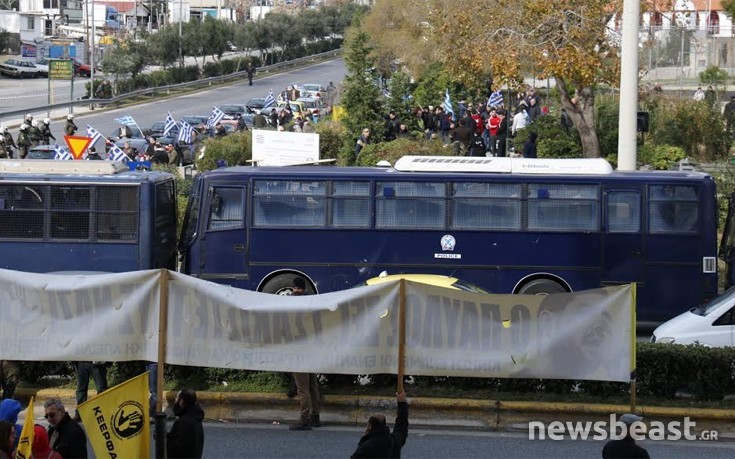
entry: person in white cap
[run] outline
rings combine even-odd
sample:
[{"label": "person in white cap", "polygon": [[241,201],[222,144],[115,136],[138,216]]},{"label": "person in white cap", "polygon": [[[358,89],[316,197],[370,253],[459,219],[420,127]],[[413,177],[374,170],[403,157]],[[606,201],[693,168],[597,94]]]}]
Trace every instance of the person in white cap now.
[{"label": "person in white cap", "polygon": [[8,150],[8,157],[13,159],[13,150],[17,148],[17,146],[7,126],[0,126],[0,133],[4,136],[6,149]]},{"label": "person in white cap", "polygon": [[30,145],[30,140],[27,132],[28,126],[23,123],[20,127],[20,131],[18,136],[18,140],[17,142],[20,154],[20,159],[25,159],[28,154],[29,149]]},{"label": "person in white cap", "polygon": [[42,139],[41,133],[39,129],[37,120],[32,120],[30,129],[28,129],[28,134],[31,144],[31,148],[39,145]]},{"label": "person in white cap", "polygon": [[65,134],[71,136],[75,134],[78,129],[74,122],[74,116],[73,114],[69,114],[68,116],[67,114],[67,119],[64,130]]},{"label": "person in white cap", "polygon": [[603,459],[649,459],[650,457],[646,449],[636,444],[635,439],[631,434],[632,430],[638,435],[642,435],[645,431],[645,425],[642,417],[631,413],[620,416],[619,421],[625,425],[625,436],[620,439],[611,439],[605,445],[602,452]]},{"label": "person in white cap", "polygon": [[57,141],[51,132],[50,125],[50,118],[45,118],[41,124],[39,125],[39,129],[43,143],[47,145],[50,144],[51,140]]}]

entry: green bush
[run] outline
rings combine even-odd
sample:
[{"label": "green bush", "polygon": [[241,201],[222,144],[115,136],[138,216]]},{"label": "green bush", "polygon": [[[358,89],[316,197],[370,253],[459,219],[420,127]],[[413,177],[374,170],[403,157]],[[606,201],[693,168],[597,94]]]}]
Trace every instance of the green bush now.
[{"label": "green bush", "polygon": [[342,147],[342,140],[344,133],[341,124],[327,120],[322,120],[314,125],[316,133],[319,134],[320,155],[320,159],[338,159],[340,150]]},{"label": "green bush", "polygon": [[169,68],[169,70],[157,70],[152,72],[148,74],[148,79],[152,87],[157,87],[169,85],[175,83],[175,81],[171,72]]},{"label": "green bush", "polygon": [[532,125],[518,132],[512,141],[517,152],[522,152],[524,144],[532,131],[538,133],[537,146],[537,156],[540,158],[582,158],[582,151],[581,144],[578,133],[575,129],[570,129],[569,133],[562,127],[558,117],[553,115],[548,115],[537,118]]},{"label": "green bush", "polygon": [[[637,393],[642,396],[672,399],[679,390],[689,391],[697,400],[721,400],[724,395],[735,393],[735,348],[713,348],[697,345],[686,346],[640,343],[637,350]],[[627,396],[630,384],[596,381],[443,377],[435,376],[412,377],[414,386],[457,391],[482,389],[520,394],[531,398],[540,392],[552,394],[586,394],[596,396]],[[220,388],[225,384],[233,390],[279,392],[285,385],[285,380],[280,373],[167,365],[165,371],[166,386],[176,388],[190,387],[199,390]],[[41,387],[44,377],[51,375],[68,379],[73,378],[74,370],[69,362],[25,362],[21,367],[21,381],[26,386]],[[119,362],[110,365],[108,372],[110,383],[117,384],[145,371],[144,362]],[[356,377],[351,375],[326,375],[328,386],[332,388],[351,387],[358,385]],[[375,389],[396,387],[396,375],[371,375],[372,385]]]},{"label": "green bush", "polygon": [[656,170],[669,170],[673,164],[686,158],[686,154],[682,148],[675,146],[663,144],[649,144],[651,143],[638,146],[637,159],[638,165],[647,165]]},{"label": "green bush", "polygon": [[203,172],[209,170],[216,169],[218,160],[225,160],[229,166],[244,165],[249,165],[247,161],[251,159],[251,131],[247,131],[242,133],[235,133],[219,138],[209,138],[204,141],[205,153],[203,159],[196,159],[196,166],[198,171]]},{"label": "green bush", "polygon": [[195,65],[180,67],[172,67],[167,70],[171,73],[172,79],[174,83],[180,83],[198,80],[200,72],[199,67]]},{"label": "green bush", "polygon": [[218,62],[209,62],[204,65],[202,69],[202,73],[203,77],[208,78],[219,76],[221,76],[223,73],[222,65]]},{"label": "green bush", "polygon": [[[431,140],[426,140],[422,139],[418,140],[401,138],[390,142],[383,142],[366,145],[361,151],[355,163],[360,166],[375,166],[380,160],[385,160],[393,164],[399,159],[404,156],[412,155],[433,156],[439,156],[454,155],[450,147],[444,147],[441,141],[437,139]],[[350,149],[354,152],[354,141],[350,145]]]}]

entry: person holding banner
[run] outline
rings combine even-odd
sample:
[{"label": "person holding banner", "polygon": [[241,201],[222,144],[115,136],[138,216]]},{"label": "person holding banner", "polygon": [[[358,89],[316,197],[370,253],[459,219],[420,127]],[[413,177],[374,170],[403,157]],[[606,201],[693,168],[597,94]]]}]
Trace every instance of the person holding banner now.
[{"label": "person holding banner", "polygon": [[78,423],[74,422],[67,412],[61,400],[52,398],[48,400],[44,403],[45,414],[44,417],[49,423],[48,433],[52,447],[56,451],[65,459],[71,459],[76,458],[87,459],[87,438],[85,433]]},{"label": "person holding banner", "polygon": [[397,406],[397,415],[392,433],[387,425],[385,416],[381,414],[374,414],[369,417],[365,435],[360,440],[358,446],[354,453],[351,455],[351,459],[366,458],[400,458],[402,448],[405,444],[408,433],[408,406],[405,390],[396,394]]},{"label": "person holding banner", "polygon": [[[319,391],[319,383],[315,374],[311,373],[293,373],[297,391],[300,401],[300,418],[298,422],[289,426],[289,430],[311,430],[312,427],[321,427],[320,417],[321,401],[321,395]],[[306,288],[306,284],[304,278],[300,277],[295,277],[292,283],[292,296],[301,296],[305,294]]]},{"label": "person holding banner", "polygon": [[[76,372],[77,380],[76,395],[77,407],[87,400],[89,387],[90,375],[94,380],[98,395],[108,389],[106,362],[98,361],[93,362],[83,361],[76,361],[74,365]],[[80,419],[78,410],[73,419],[78,422]]]},{"label": "person holding banner", "polygon": [[204,444],[204,435],[202,423],[204,417],[204,413],[201,407],[197,402],[197,397],[196,392],[192,389],[184,389],[178,393],[174,404],[173,411],[177,418],[167,436],[167,455],[169,458],[184,459],[198,459],[202,457]]}]

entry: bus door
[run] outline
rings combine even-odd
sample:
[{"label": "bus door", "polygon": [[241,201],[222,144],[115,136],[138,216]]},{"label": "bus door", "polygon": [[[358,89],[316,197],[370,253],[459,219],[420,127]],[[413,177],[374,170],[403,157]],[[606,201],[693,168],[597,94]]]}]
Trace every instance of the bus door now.
[{"label": "bus door", "polygon": [[733,269],[733,264],[735,264],[735,192],[730,196],[727,217],[725,224],[719,252],[719,258],[725,262],[726,266],[726,288],[728,288],[735,284],[735,269]]},{"label": "bus door", "polygon": [[209,187],[203,212],[207,219],[204,228],[204,234],[200,239],[201,243],[200,254],[201,278],[216,281],[228,279],[231,284],[237,286],[238,282],[233,280],[245,280],[248,276],[247,266],[248,252],[247,234],[245,222],[245,208],[246,186],[242,185],[217,184]]},{"label": "bus door", "polygon": [[634,282],[642,282],[644,270],[643,230],[642,225],[642,197],[640,188],[631,188],[611,187],[604,190],[604,219],[602,245],[602,256],[603,264],[602,285],[616,285]]}]

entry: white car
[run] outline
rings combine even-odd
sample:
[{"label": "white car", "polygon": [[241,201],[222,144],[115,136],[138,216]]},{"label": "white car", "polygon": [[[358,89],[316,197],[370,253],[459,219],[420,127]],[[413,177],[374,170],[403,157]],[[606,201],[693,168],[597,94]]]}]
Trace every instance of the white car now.
[{"label": "white car", "polygon": [[39,59],[34,65],[38,69],[42,76],[46,76],[47,78],[49,71],[49,63],[48,59],[44,58]]},{"label": "white car", "polygon": [[722,347],[735,345],[735,287],[732,287],[705,305],[696,307],[669,320],[655,329],[651,338],[651,342],[670,344],[700,344],[710,347]]},{"label": "white car", "polygon": [[317,84],[310,84],[306,84],[298,85],[297,87],[300,92],[300,97],[304,98],[309,97],[311,98],[322,97],[326,91],[326,89],[324,86]]}]

